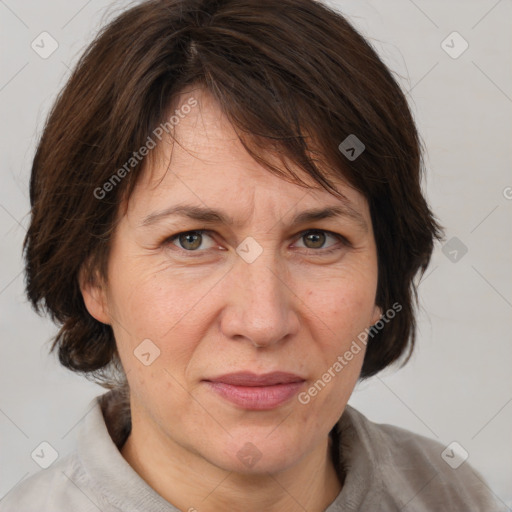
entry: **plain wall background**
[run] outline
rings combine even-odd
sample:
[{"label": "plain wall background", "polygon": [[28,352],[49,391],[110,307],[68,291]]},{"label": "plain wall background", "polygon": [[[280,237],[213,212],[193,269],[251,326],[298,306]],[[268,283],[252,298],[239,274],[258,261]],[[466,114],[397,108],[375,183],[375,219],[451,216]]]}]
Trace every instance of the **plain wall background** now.
[{"label": "plain wall background", "polygon": [[[425,189],[431,205],[446,230],[447,241],[455,236],[468,250],[463,256],[459,246],[457,261],[452,261],[437,245],[431,265],[419,287],[421,309],[418,319],[418,344],[412,360],[401,371],[394,368],[357,386],[349,402],[374,421],[394,424],[435,439],[446,445],[455,440],[469,452],[468,462],[481,472],[499,498],[512,508],[512,377],[511,373],[512,251],[511,222],[512,200],[511,146],[512,134],[512,69],[510,65],[512,4],[509,0],[440,0],[332,1],[328,3],[341,11],[369,39],[409,93],[410,103],[427,149]],[[90,400],[106,390],[60,367],[55,356],[48,356],[49,341],[57,329],[49,320],[36,315],[25,301],[21,247],[29,215],[28,184],[34,149],[48,111],[74,64],[101,25],[129,3],[103,0],[1,0],[0,5],[1,70],[0,75],[1,136],[0,239],[0,334],[1,340],[0,381],[0,498],[26,476],[40,470],[29,454],[43,441],[48,441],[62,457],[73,448],[78,424],[86,413]],[[60,46],[51,56],[43,60],[30,46],[42,31],[48,31]],[[455,30],[470,46],[457,59],[447,54],[440,44]],[[448,41],[453,56],[463,48],[463,40],[453,35]]]}]

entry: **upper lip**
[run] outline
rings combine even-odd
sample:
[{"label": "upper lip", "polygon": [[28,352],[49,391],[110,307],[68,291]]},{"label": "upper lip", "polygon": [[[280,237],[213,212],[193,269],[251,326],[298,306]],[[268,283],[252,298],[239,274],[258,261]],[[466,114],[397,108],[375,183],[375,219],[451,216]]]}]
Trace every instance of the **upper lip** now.
[{"label": "upper lip", "polygon": [[205,379],[211,382],[216,382],[238,386],[268,386],[280,384],[285,384],[304,381],[305,379],[293,373],[278,371],[259,375],[251,372],[240,372],[232,373],[208,379]]}]

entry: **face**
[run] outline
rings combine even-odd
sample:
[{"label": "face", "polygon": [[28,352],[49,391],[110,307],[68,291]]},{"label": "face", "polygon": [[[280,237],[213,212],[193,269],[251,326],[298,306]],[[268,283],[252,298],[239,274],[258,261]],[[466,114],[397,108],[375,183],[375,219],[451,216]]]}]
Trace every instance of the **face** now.
[{"label": "face", "polygon": [[[141,178],[116,229],[112,243],[106,288],[82,288],[88,310],[99,320],[112,325],[120,357],[130,385],[132,416],[150,435],[231,472],[276,472],[292,466],[327,439],[328,433],[343,412],[361,370],[365,346],[342,366],[340,360],[363,330],[377,321],[381,313],[375,305],[377,281],[377,256],[368,204],[362,195],[340,182],[338,187],[347,200],[336,198],[310,180],[310,190],[280,179],[254,161],[244,149],[230,125],[207,93],[192,92],[198,102],[175,128],[179,144],[162,143],[151,166]],[[184,205],[221,212],[229,221],[221,221],[212,216],[199,220],[169,209]],[[342,213],[327,218],[294,220],[301,212],[335,207]],[[249,454],[260,459],[251,468],[244,456]],[[223,377],[241,371],[247,375]],[[183,93],[182,105],[191,97]]]}]

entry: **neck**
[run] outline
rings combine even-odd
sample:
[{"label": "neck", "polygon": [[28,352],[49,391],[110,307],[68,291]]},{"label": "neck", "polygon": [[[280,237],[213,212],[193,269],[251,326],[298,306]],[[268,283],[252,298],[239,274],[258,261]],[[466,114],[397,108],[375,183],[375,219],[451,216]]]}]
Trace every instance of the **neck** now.
[{"label": "neck", "polygon": [[300,460],[297,464],[278,473],[240,474],[227,471],[212,464],[196,453],[192,453],[168,438],[164,439],[157,434],[147,432],[135,421],[131,433],[121,450],[122,455],[138,474],[157,492],[170,503],[180,510],[208,512],[217,512],[226,510],[252,512],[264,510],[268,512],[302,512],[306,510],[313,512],[323,512],[335,499],[341,490],[341,485],[331,457],[330,437],[326,437],[324,441]]}]

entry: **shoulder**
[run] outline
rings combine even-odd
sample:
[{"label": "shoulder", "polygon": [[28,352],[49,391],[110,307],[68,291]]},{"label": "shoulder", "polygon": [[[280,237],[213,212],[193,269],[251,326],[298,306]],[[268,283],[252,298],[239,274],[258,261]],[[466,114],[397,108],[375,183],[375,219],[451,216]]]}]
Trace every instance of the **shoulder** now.
[{"label": "shoulder", "polygon": [[393,502],[405,506],[404,510],[435,510],[497,512],[503,510],[483,477],[467,460],[468,455],[460,445],[451,443],[447,446],[437,441],[393,425],[374,423],[353,407],[347,406],[347,415],[356,434],[358,441],[375,465],[376,479],[380,481],[380,493],[383,497],[389,495]]},{"label": "shoulder", "polygon": [[74,452],[56,462],[46,469],[40,470],[36,473],[23,480],[6,494],[0,501],[0,512],[39,512],[43,511],[62,512],[68,512],[72,510],[76,512],[97,512],[98,508],[80,488],[86,488],[87,476],[84,471],[77,454]]}]

